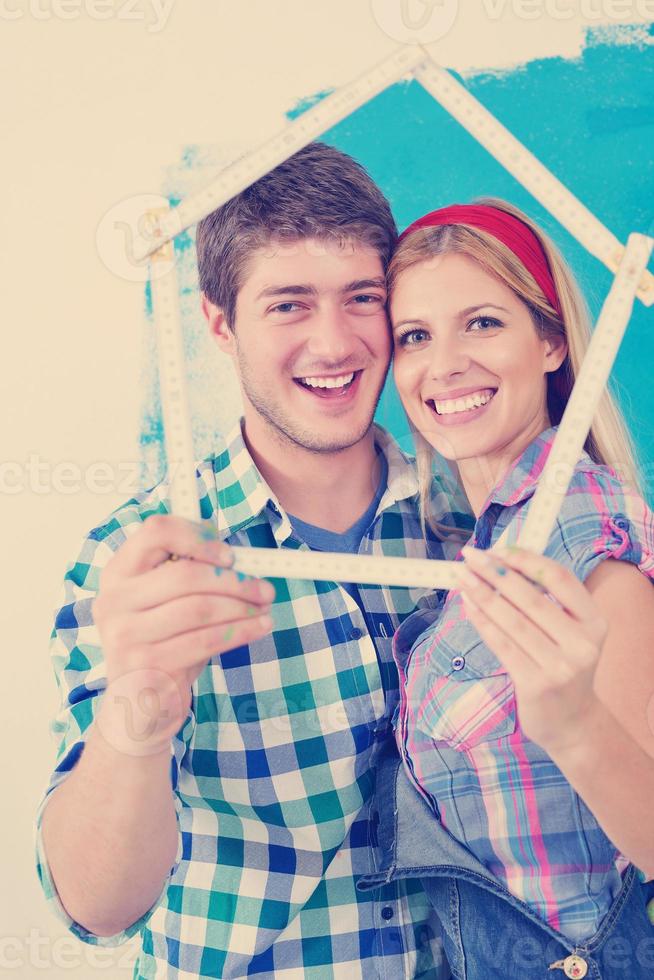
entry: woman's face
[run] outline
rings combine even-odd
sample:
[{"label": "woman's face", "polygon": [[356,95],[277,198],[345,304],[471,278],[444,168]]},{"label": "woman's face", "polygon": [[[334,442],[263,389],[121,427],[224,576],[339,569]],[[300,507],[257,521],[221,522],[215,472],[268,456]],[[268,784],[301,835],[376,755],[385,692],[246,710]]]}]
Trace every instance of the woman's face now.
[{"label": "woman's face", "polygon": [[394,343],[394,378],[405,409],[413,424],[438,453],[451,460],[517,457],[536,436],[550,426],[546,398],[546,373],[556,370],[565,358],[566,346],[539,339],[528,307],[502,282],[482,269],[476,261],[462,254],[447,254],[419,263],[399,275],[390,301]]}]

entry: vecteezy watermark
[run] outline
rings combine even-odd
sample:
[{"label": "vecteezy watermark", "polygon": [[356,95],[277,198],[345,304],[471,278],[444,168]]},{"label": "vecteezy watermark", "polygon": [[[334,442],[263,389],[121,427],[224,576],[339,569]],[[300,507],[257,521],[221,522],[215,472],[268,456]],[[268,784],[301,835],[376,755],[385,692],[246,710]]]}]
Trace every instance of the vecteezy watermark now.
[{"label": "vecteezy watermark", "polygon": [[459,0],[371,0],[372,13],[379,26],[389,37],[402,43],[420,43],[427,44],[440,39],[447,35],[455,23],[459,8]]},{"label": "vecteezy watermark", "polygon": [[178,720],[182,715],[182,694],[177,684],[166,671],[151,667],[131,671],[112,681],[104,696],[106,700],[98,711],[96,725],[106,742],[119,752],[136,757],[145,757],[162,753],[180,726]]},{"label": "vecteezy watermark", "polygon": [[96,233],[96,247],[100,258],[107,268],[119,277],[132,282],[144,282],[152,278],[156,279],[170,270],[174,255],[171,242],[167,248],[171,260],[151,262],[137,257],[157,243],[159,236],[158,217],[168,209],[169,201],[159,194],[139,194],[128,197],[113,205],[101,218]]},{"label": "vecteezy watermark", "polygon": [[168,21],[175,0],[0,0],[0,20],[13,21],[28,19],[43,21],[59,20],[66,21],[78,20],[82,15],[91,20],[104,21],[112,19],[120,21],[146,23],[148,33],[158,33],[164,29]]},{"label": "vecteezy watermark", "polygon": [[[637,19],[645,21],[654,19],[654,0],[477,0],[476,15],[491,21],[499,21],[508,15],[519,20],[534,21],[546,18],[556,21],[568,21],[574,18],[590,23],[628,23]],[[373,16],[382,30],[390,37],[402,43],[418,43],[427,44],[445,37],[455,24],[459,10],[459,0],[371,0]]]},{"label": "vecteezy watermark", "polygon": [[495,21],[499,20],[508,13],[520,20],[535,21],[544,17],[558,21],[567,21],[576,17],[587,22],[627,22],[637,17],[644,20],[654,18],[654,0],[481,0],[481,8],[488,19]]},{"label": "vecteezy watermark", "polygon": [[[0,461],[0,495],[14,496],[27,492],[42,496],[57,494],[69,496],[82,492],[103,495],[114,493],[131,495],[143,487],[152,485],[158,481],[155,475],[142,474],[140,461],[125,461],[115,464],[104,461],[96,461],[84,466],[69,460],[53,462],[42,457],[36,453],[32,453],[24,460]],[[170,474],[174,473],[176,466],[170,467]]]},{"label": "vecteezy watermark", "polygon": [[52,937],[44,933],[33,927],[26,936],[0,936],[0,972],[20,971],[23,976],[26,967],[44,971],[54,969],[74,969],[84,965],[98,970],[111,968],[133,972],[139,947],[131,947],[118,949],[94,946],[85,943],[70,935]]},{"label": "vecteezy watermark", "polygon": [[[515,931],[510,926],[492,931],[492,936],[483,930],[477,938],[475,956],[481,968],[488,967],[488,973],[501,969],[506,976],[520,976],[522,972],[541,970],[546,971],[549,965],[560,960],[560,946],[556,940],[545,935],[540,936],[516,937]],[[625,978],[635,967],[650,968],[654,965],[654,937],[649,936],[635,941],[630,941],[622,937],[609,937],[597,956],[603,976],[615,976],[614,971],[624,972]],[[581,866],[576,871],[583,874],[587,869]]]},{"label": "vecteezy watermark", "polygon": [[[97,708],[95,723],[104,740],[116,751],[129,756],[142,758],[161,753],[180,729],[179,717],[184,718],[183,691],[165,670],[153,666],[132,670],[112,681],[101,696],[102,700]],[[340,701],[321,704],[309,693],[294,698],[289,691],[280,691],[279,696],[269,701],[254,694],[239,699],[237,709],[228,701],[218,698],[216,724],[228,739],[241,728],[256,721],[262,728],[266,744],[285,744],[300,732],[306,738],[349,730],[350,725],[346,705]],[[212,672],[214,663],[219,671],[222,653],[204,656],[205,668]]]}]

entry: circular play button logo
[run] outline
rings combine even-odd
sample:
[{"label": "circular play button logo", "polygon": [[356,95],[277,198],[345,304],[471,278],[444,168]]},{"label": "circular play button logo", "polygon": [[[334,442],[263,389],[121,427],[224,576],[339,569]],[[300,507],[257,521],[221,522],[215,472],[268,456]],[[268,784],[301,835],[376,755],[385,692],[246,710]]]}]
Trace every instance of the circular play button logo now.
[{"label": "circular play button logo", "polygon": [[371,0],[373,16],[382,30],[390,37],[402,43],[418,43],[427,44],[440,39],[449,33],[455,22],[458,12],[458,0]]}]

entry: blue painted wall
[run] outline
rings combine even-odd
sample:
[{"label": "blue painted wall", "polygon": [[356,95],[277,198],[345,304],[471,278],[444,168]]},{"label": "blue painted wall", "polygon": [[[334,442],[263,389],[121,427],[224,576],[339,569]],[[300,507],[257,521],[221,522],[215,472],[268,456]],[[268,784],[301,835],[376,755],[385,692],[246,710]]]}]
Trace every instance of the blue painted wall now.
[{"label": "blue painted wall", "polygon": [[[622,242],[632,230],[654,234],[654,27],[591,30],[579,59],[550,58],[534,61],[510,71],[470,74],[463,80],[469,90],[570,188]],[[507,198],[535,218],[553,238],[575,270],[593,313],[597,313],[613,279],[608,270],[580,246],[416,81],[393,86],[321,137],[359,159],[390,199],[400,229],[428,209],[488,194]],[[176,240],[196,453],[199,459],[211,451],[228,408],[227,393],[215,384],[215,352],[209,344],[205,322],[199,315],[193,229]],[[644,471],[647,495],[654,503],[654,310],[638,303],[614,370],[613,386],[635,437]],[[151,324],[143,340],[143,398],[140,429],[144,482],[151,486],[163,473],[162,425]],[[180,162],[169,169],[164,192],[174,202],[205,185],[235,154],[232,147],[187,147]],[[377,419],[410,448],[407,424],[393,385],[389,379],[377,412]],[[292,118],[328,93],[318,93],[302,100],[287,114]]]},{"label": "blue painted wall", "polygon": [[[624,243],[630,231],[654,233],[654,24],[649,28],[590,31],[580,59],[551,58],[534,61],[512,71],[477,74],[459,80],[520,140]],[[554,239],[576,273],[594,316],[598,311],[612,280],[611,273],[571,237],[470,135],[415,82],[397,84],[325,134],[324,139],[358,158],[390,199],[400,230],[424,212],[449,203],[464,202],[485,194],[504,197],[534,217]],[[613,386],[635,437],[646,472],[649,496],[654,500],[654,309],[638,303],[616,363]],[[409,434],[393,384],[389,380],[378,413],[378,420],[404,441]]]}]

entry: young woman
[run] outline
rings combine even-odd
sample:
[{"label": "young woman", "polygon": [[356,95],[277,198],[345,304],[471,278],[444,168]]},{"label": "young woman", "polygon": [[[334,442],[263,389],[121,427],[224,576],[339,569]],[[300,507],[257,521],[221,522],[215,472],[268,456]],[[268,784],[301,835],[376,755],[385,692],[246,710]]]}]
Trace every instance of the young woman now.
[{"label": "young woman", "polygon": [[367,884],[418,873],[440,916],[449,963],[457,980],[506,980],[555,976],[654,977],[654,932],[646,909],[654,873],[654,605],[654,517],[639,494],[632,447],[621,418],[607,393],[597,414],[543,558],[512,548],[488,552],[506,528],[509,543],[517,539],[584,355],[590,333],[587,314],[571,274],[549,240],[518,210],[496,199],[452,207],[425,215],[404,232],[389,271],[396,384],[416,437],[425,521],[438,529],[428,510],[433,454],[449,460],[477,518],[457,587],[404,621],[394,647],[403,687],[396,731],[408,783],[380,774],[383,867]]}]

